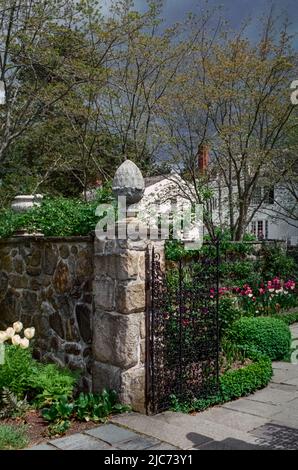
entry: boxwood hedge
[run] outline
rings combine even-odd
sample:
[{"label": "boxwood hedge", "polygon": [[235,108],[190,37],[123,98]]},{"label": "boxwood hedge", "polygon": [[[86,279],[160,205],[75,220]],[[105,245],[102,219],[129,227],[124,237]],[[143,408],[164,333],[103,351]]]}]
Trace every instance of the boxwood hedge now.
[{"label": "boxwood hedge", "polygon": [[244,345],[249,345],[256,348],[260,352],[268,356],[272,360],[281,360],[287,357],[289,353],[291,345],[291,335],[289,327],[285,323],[285,322],[277,318],[267,317],[243,317],[234,322],[228,333],[229,339],[234,343],[241,346]]},{"label": "boxwood hedge", "polygon": [[212,406],[221,404],[241,397],[249,395],[257,390],[266,386],[269,382],[272,376],[272,363],[268,356],[261,354],[254,349],[245,346],[244,351],[247,357],[253,360],[252,363],[242,368],[225,372],[220,378],[219,385],[219,390],[217,394],[203,399],[196,399],[186,402],[181,402],[177,397],[173,396],[171,397],[172,403],[170,408],[174,411],[178,411],[188,413],[194,411],[202,411]]}]

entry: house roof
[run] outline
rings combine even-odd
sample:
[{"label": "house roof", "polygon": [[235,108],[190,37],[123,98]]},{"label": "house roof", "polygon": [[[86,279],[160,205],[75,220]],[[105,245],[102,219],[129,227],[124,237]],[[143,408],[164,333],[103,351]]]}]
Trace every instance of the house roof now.
[{"label": "house roof", "polygon": [[164,174],[166,175],[159,175],[150,177],[146,177],[144,178],[145,184],[145,188],[147,188],[166,179],[169,177],[169,174]]}]

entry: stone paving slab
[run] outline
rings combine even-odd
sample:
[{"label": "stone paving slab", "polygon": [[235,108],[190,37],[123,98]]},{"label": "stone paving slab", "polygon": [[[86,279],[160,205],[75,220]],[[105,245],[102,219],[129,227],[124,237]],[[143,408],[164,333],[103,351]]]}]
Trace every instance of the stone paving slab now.
[{"label": "stone paving slab", "polygon": [[45,450],[51,450],[49,451],[55,450],[59,450],[50,444],[39,444],[27,449],[24,450],[36,450],[40,451]]},{"label": "stone paving slab", "polygon": [[179,448],[165,442],[160,442],[160,443],[150,448],[150,450],[179,450]]},{"label": "stone paving slab", "polygon": [[113,445],[119,442],[131,440],[139,437],[139,435],[131,431],[112,424],[109,424],[92,429],[85,431],[85,434],[101,440],[111,445]]},{"label": "stone paving slab", "polygon": [[166,412],[159,415],[161,419],[175,426],[188,435],[193,431],[197,433],[211,438],[217,441],[221,441],[227,437],[244,440],[246,440],[251,443],[255,441],[252,439],[250,434],[220,423],[209,421],[203,417],[206,411],[192,415],[188,415],[183,413],[175,413],[167,410]]},{"label": "stone paving slab", "polygon": [[158,445],[160,441],[159,440],[152,437],[147,437],[139,436],[135,438],[124,442],[120,442],[116,444],[118,449],[123,450],[140,450],[151,449],[154,445]]},{"label": "stone paving slab", "polygon": [[275,369],[274,369],[273,374],[273,376],[271,382],[276,383],[280,383],[280,384],[284,383],[287,384],[289,380],[293,380],[297,379],[298,370]]},{"label": "stone paving slab", "polygon": [[262,417],[244,413],[238,410],[232,410],[221,407],[213,408],[204,412],[203,415],[204,419],[208,421],[212,421],[213,423],[217,423],[228,426],[234,429],[246,432],[248,432],[260,426],[264,425],[268,420]]},{"label": "stone paving slab", "polygon": [[228,438],[221,441],[214,441],[207,444],[198,448],[198,450],[252,450],[268,450],[268,448],[262,445],[252,444],[240,440],[229,438]]},{"label": "stone paving slab", "polygon": [[298,397],[298,392],[292,392],[266,387],[268,388],[256,392],[252,395],[248,397],[250,400],[255,401],[277,405],[282,405]]},{"label": "stone paving slab", "polygon": [[278,369],[287,370],[292,371],[290,370],[297,371],[298,369],[298,365],[288,362],[276,361],[277,362],[273,362],[272,365],[273,369]]},{"label": "stone paving slab", "polygon": [[64,450],[113,450],[113,447],[104,442],[94,438],[85,434],[78,433],[67,437],[56,439],[49,442],[53,445],[59,449]]},{"label": "stone paving slab", "polygon": [[183,432],[178,428],[167,423],[157,422],[155,417],[141,415],[136,413],[128,413],[130,414],[116,416],[112,418],[112,422],[122,425],[143,434],[154,437],[162,441],[165,441],[172,445],[181,449],[186,449],[190,448],[194,446],[193,442],[185,436]]},{"label": "stone paving slab", "polygon": [[281,412],[275,415],[273,420],[271,421],[277,422],[282,425],[287,426],[298,429],[298,410],[297,410],[290,408],[284,408]]},{"label": "stone paving slab", "polygon": [[284,382],[289,385],[293,385],[297,387],[298,387],[298,377],[295,378],[296,377],[290,378]]},{"label": "stone paving slab", "polygon": [[222,406],[222,408],[226,408],[232,410],[239,411],[243,413],[247,413],[252,415],[261,417],[266,418],[270,418],[282,410],[282,408],[280,405],[276,405],[265,403],[258,402],[250,400],[245,398],[241,398],[232,402],[227,403]]},{"label": "stone paving slab", "polygon": [[171,444],[182,449],[189,449],[202,444],[202,437],[217,440],[221,440],[227,437],[236,438],[252,443],[256,440],[248,433],[217,423],[206,420],[202,417],[204,413],[200,413],[194,416],[181,413],[167,412],[153,417],[143,416],[136,413],[132,413],[125,415],[120,415],[114,418],[115,422],[141,433],[151,435],[159,439],[167,440]]},{"label": "stone paving slab", "polygon": [[298,392],[298,388],[297,386],[281,383],[273,383],[272,381],[268,387],[268,388],[282,390],[287,391],[292,393],[294,392]]},{"label": "stone paving slab", "polygon": [[268,445],[271,449],[280,450],[298,450],[298,430],[292,428],[288,426],[282,425],[279,423],[271,422],[253,431],[254,436],[257,437],[257,442],[262,445]]}]

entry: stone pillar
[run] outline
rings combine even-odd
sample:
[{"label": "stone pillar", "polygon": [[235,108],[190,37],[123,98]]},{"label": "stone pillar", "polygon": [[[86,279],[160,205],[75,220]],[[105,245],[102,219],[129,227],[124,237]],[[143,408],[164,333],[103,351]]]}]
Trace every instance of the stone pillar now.
[{"label": "stone pillar", "polygon": [[147,244],[147,240],[134,241],[130,240],[107,240],[103,241],[95,239],[95,264],[94,293],[95,309],[93,329],[93,386],[94,392],[100,392],[103,388],[114,389],[118,392],[121,402],[131,405],[135,411],[145,412],[145,321],[146,299],[146,274],[145,259]]},{"label": "stone pillar", "polygon": [[[134,211],[129,209],[118,222],[116,231],[119,237],[115,240],[103,239],[95,239],[95,262],[94,295],[95,309],[93,329],[93,387],[95,392],[99,392],[104,388],[114,389],[118,392],[120,400],[124,403],[130,404],[135,411],[145,412],[145,321],[146,299],[146,278],[145,255],[148,242],[146,238],[135,241],[129,239],[125,234],[128,226],[134,219],[135,215]],[[128,206],[138,203],[143,196],[145,187],[143,177],[138,167],[131,160],[127,160],[117,169],[113,183],[113,190],[115,197],[125,197]]]}]

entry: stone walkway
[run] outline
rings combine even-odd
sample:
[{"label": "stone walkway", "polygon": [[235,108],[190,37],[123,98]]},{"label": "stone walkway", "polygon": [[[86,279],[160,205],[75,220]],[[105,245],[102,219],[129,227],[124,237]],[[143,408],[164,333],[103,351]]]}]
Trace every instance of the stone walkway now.
[{"label": "stone walkway", "polygon": [[[76,449],[95,450],[99,449],[108,450],[138,450],[142,449],[153,450],[197,449],[202,450],[222,449],[226,450],[247,449],[281,449],[298,450],[298,365],[282,362],[273,363],[274,375],[268,387],[252,395],[194,415],[188,415],[180,413],[167,412],[154,416],[145,416],[135,413],[126,414],[113,417],[111,423],[85,432],[81,434],[76,434],[69,437],[51,440],[47,444],[33,447],[32,450],[65,450]],[[298,323],[291,327],[293,339],[298,338]]]}]

